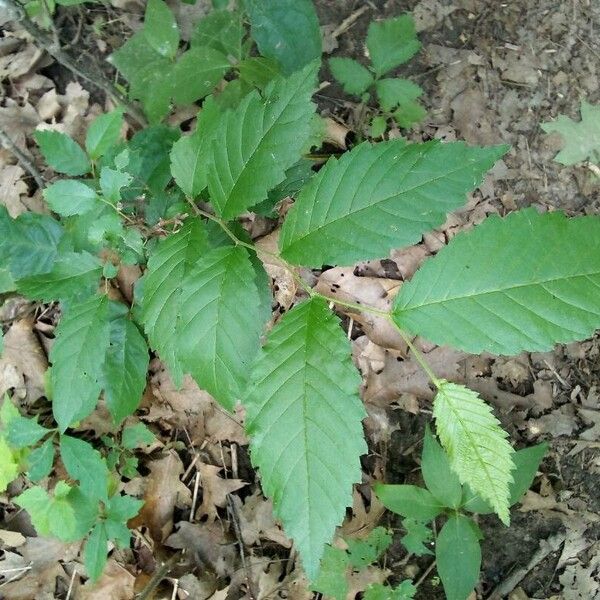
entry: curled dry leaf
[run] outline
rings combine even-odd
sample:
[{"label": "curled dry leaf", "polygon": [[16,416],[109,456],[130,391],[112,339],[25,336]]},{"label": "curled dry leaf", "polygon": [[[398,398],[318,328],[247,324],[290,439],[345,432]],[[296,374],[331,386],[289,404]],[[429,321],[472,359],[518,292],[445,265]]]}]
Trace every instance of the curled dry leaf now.
[{"label": "curled dry leaf", "polygon": [[374,494],[370,494],[370,500],[369,504],[358,490],[354,490],[353,495],[353,503],[351,516],[345,520],[341,528],[341,534],[343,538],[354,537],[367,537],[372,530],[376,527],[385,511],[385,508]]},{"label": "curled dry leaf", "polygon": [[217,507],[224,508],[227,504],[227,495],[247,485],[246,483],[239,479],[228,479],[222,478],[219,474],[223,468],[216,466],[202,463],[196,464],[201,477],[202,499],[202,503],[196,514],[196,519],[201,520],[205,515],[209,522],[214,521],[217,517]]},{"label": "curled dry leaf", "polygon": [[92,584],[89,580],[79,591],[77,598],[80,600],[129,600],[134,597],[134,591],[135,577],[129,572],[117,563],[114,559],[110,558],[107,563],[101,577],[97,582]]}]

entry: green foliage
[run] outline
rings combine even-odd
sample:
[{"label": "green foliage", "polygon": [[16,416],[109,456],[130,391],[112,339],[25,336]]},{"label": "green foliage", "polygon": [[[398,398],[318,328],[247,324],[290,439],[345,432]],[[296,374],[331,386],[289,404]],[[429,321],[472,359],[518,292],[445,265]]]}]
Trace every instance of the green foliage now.
[{"label": "green foliage", "polygon": [[342,84],[344,91],[350,94],[360,96],[375,82],[374,78],[370,71],[355,60],[347,58],[333,58],[329,60],[329,65],[334,78]]},{"label": "green foliage", "polygon": [[246,427],[251,439],[252,463],[260,469],[264,493],[273,499],[275,514],[281,519],[288,535],[294,539],[309,578],[315,580],[325,543],[330,541],[336,526],[342,519],[346,508],[352,501],[352,484],[360,480],[359,456],[366,451],[361,423],[365,413],[357,393],[360,377],[350,359],[350,346],[335,317],[322,300],[312,299],[301,304],[285,315],[271,332],[252,372],[251,388],[244,402],[247,410]]},{"label": "green foliage", "polygon": [[99,116],[92,122],[87,132],[85,144],[86,150],[89,156],[92,160],[96,160],[103,156],[110,148],[117,144],[124,121],[122,107]]},{"label": "green foliage", "polygon": [[381,584],[373,584],[366,589],[363,598],[366,600],[412,600],[417,591],[417,589],[410,581],[406,580],[394,588]]},{"label": "green foliage", "polygon": [[414,519],[403,519],[402,524],[407,533],[401,538],[402,543],[409,553],[419,556],[429,554],[433,554],[429,548],[425,544],[430,542],[433,534],[431,530],[424,522]]},{"label": "green foliage", "polygon": [[82,148],[71,138],[67,135],[56,131],[43,130],[39,130],[34,133],[34,137],[47,163],[57,172],[72,176],[86,175],[90,170],[90,164],[88,158]]},{"label": "green foliage", "polygon": [[547,133],[557,133],[562,136],[564,143],[563,149],[555,156],[554,160],[564,165],[572,165],[588,160],[594,163],[600,163],[600,106],[590,104],[582,99],[581,106],[581,120],[577,122],[565,115],[559,115],[555,121],[547,122],[541,124],[542,129]]},{"label": "green foliage", "polygon": [[[438,344],[447,344],[472,353],[489,352],[508,355],[528,351],[548,351],[557,342],[565,343],[588,337],[600,326],[600,309],[597,292],[600,281],[600,248],[595,248],[600,236],[600,219],[593,216],[568,219],[561,213],[538,214],[533,208],[509,214],[506,218],[493,216],[471,231],[457,236],[431,260],[427,261],[407,285],[403,286],[395,301],[393,317],[398,327],[423,336]],[[561,249],[559,254],[547,251],[558,243]],[[448,322],[460,322],[459,326],[447,327]]]},{"label": "green foliage", "polygon": [[60,215],[65,217],[74,215],[83,214],[89,211],[96,205],[97,199],[97,195],[95,191],[85,183],[75,180],[60,180],[45,188],[43,195],[51,210]]}]

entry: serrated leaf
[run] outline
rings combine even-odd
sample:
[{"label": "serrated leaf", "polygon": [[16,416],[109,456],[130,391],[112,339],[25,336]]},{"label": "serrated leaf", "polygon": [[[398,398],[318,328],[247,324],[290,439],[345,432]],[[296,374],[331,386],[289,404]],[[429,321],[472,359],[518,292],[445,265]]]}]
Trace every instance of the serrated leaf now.
[{"label": "serrated leaf", "polygon": [[16,279],[48,272],[52,267],[58,253],[58,246],[63,234],[63,229],[57,221],[49,216],[28,212],[23,213],[16,219],[12,219],[4,206],[0,205],[0,252],[1,264],[8,266],[12,278]]},{"label": "serrated leaf", "polygon": [[44,130],[38,130],[34,132],[34,137],[47,163],[57,172],[72,176],[86,175],[90,170],[90,163],[83,149],[71,138],[67,135],[56,131]]},{"label": "serrated leaf", "polygon": [[98,580],[103,571],[107,561],[108,543],[108,539],[105,524],[100,521],[92,530],[85,544],[83,555],[86,572],[92,582]]},{"label": "serrated leaf", "polygon": [[395,18],[371,23],[368,30],[366,43],[371,61],[377,76],[380,77],[396,67],[406,62],[419,50],[421,45],[416,35],[414,20],[410,14],[405,14]]},{"label": "serrated leaf", "polygon": [[183,373],[178,356],[179,340],[175,328],[181,309],[181,298],[183,283],[196,264],[209,248],[206,233],[199,219],[187,219],[181,230],[160,242],[149,257],[146,273],[143,278],[143,296],[139,298],[138,287],[136,291],[140,305],[140,318],[152,348],[158,351],[162,360],[166,363],[175,382],[181,384]]},{"label": "serrated leaf", "polygon": [[557,132],[562,136],[564,143],[563,149],[554,157],[555,161],[565,165],[573,165],[588,160],[596,163],[600,163],[600,105],[593,105],[581,100],[581,120],[577,122],[564,115],[559,115],[555,121],[547,122],[541,124],[542,129],[547,133]]},{"label": "serrated leaf", "polygon": [[[494,215],[469,232],[458,235],[431,260],[426,262],[409,283],[403,286],[394,303],[393,318],[398,327],[422,336],[440,345],[450,345],[475,354],[485,351],[497,354],[515,355],[523,351],[548,351],[556,344],[589,338],[600,325],[600,304],[598,300],[598,287],[600,283],[600,218],[593,216],[568,219],[561,213],[538,214],[533,208],[509,214],[505,219]],[[548,252],[552,247],[560,247],[560,252]]]},{"label": "serrated leaf", "polygon": [[412,102],[418,98],[423,94],[422,88],[409,80],[397,78],[380,79],[376,83],[376,91],[381,104],[382,109],[386,111],[391,111],[399,105],[407,104]]},{"label": "serrated leaf", "polygon": [[467,517],[459,514],[451,515],[441,530],[436,542],[436,558],[437,570],[443,585],[447,600],[467,600],[478,581],[481,562],[481,551],[479,541],[471,522]]},{"label": "serrated leaf", "polygon": [[322,51],[322,44],[318,18],[313,2],[309,0],[280,0],[276,3],[259,0],[244,0],[244,5],[250,21],[252,37],[256,42],[261,55],[276,60],[282,65],[284,73],[289,74],[300,69],[311,62],[320,59]]},{"label": "serrated leaf", "polygon": [[376,561],[385,552],[392,542],[392,535],[385,527],[376,527],[369,535],[366,539],[347,539],[348,546],[349,564],[358,569],[363,569]]},{"label": "serrated leaf", "polygon": [[315,85],[316,70],[314,65],[310,65],[286,79],[277,79],[266,88],[263,99],[256,90],[248,95],[236,109],[226,112],[222,117],[212,144],[212,159],[209,166],[208,185],[211,200],[218,214],[227,221],[266,198],[268,191],[285,179],[285,171],[298,161],[312,134],[311,118],[315,108],[311,100]]},{"label": "serrated leaf", "polygon": [[0,435],[0,491],[5,491],[8,485],[16,478],[19,473],[19,464],[12,449],[8,445],[4,436]]},{"label": "serrated leaf", "polygon": [[387,121],[386,117],[382,116],[377,116],[372,119],[370,129],[370,136],[373,138],[378,138],[384,135],[387,128]]},{"label": "serrated leaf", "polygon": [[131,450],[149,445],[155,442],[156,438],[144,423],[140,422],[134,425],[125,427],[122,432],[122,436],[121,443],[123,448]]},{"label": "serrated leaf", "polygon": [[106,532],[108,539],[114,541],[119,548],[128,548],[131,538],[131,532],[123,522],[111,519],[107,519],[104,523],[105,524]]},{"label": "serrated leaf", "polygon": [[132,36],[109,57],[110,62],[117,68],[128,81],[132,81],[136,76],[136,74],[149,64],[161,58],[161,56],[149,43],[143,30],[140,30]]},{"label": "serrated leaf", "polygon": [[348,555],[345,551],[333,546],[327,545],[322,558],[318,577],[312,586],[312,589],[336,600],[345,600],[348,592],[347,570],[348,564]]},{"label": "serrated leaf", "polygon": [[159,57],[154,61],[146,65],[135,74],[134,78],[130,80],[129,98],[140,100],[150,124],[157,124],[168,114],[174,89],[172,73],[173,67],[172,63],[166,58]]},{"label": "serrated leaf", "polygon": [[124,111],[121,107],[114,110],[96,117],[89,127],[87,131],[85,144],[87,152],[92,160],[96,160],[105,154],[111,146],[115,145],[118,141],[123,123],[123,115]]},{"label": "serrated leaf", "polygon": [[137,515],[144,503],[143,501],[128,495],[114,495],[109,500],[107,507],[107,516],[111,519],[118,522],[125,522]]},{"label": "serrated leaf", "polygon": [[115,205],[121,200],[121,189],[129,185],[133,179],[130,174],[108,167],[102,167],[99,180],[100,188],[106,200]]},{"label": "serrated leaf", "polygon": [[172,12],[163,0],[148,0],[146,7],[143,30],[142,30],[148,44],[160,55],[169,58],[173,58],[177,51],[180,37],[178,27]]},{"label": "serrated leaf", "polygon": [[215,49],[226,55],[231,55],[239,61],[242,56],[243,23],[241,13],[237,11],[220,10],[216,10],[205,16],[197,25],[195,29],[192,33],[190,42],[192,46],[202,46]]},{"label": "serrated leaf", "polygon": [[79,481],[81,490],[90,497],[100,500],[107,501],[108,477],[109,473],[105,462],[98,451],[85,441],[66,435],[62,435],[60,441],[60,449],[61,459],[69,476]]},{"label": "serrated leaf", "polygon": [[315,580],[326,543],[331,541],[335,528],[343,519],[346,507],[352,503],[352,485],[361,479],[359,456],[366,451],[361,422],[366,413],[357,393],[361,378],[350,360],[350,346],[336,316],[329,311],[324,301],[314,298],[299,305],[285,315],[269,334],[267,342],[253,370],[250,391],[244,404],[247,410],[246,425],[251,441],[252,463],[260,469],[264,493],[273,499],[275,515],[282,520],[287,535],[294,539],[309,579]]},{"label": "serrated leaf", "polygon": [[193,47],[180,56],[172,70],[173,99],[178,104],[190,104],[208,95],[223,78],[231,67],[226,55],[219,51],[208,47]]},{"label": "serrated leaf", "polygon": [[71,180],[60,180],[43,189],[43,196],[52,211],[62,216],[69,216],[86,213],[93,208],[97,201],[97,194],[91,187],[81,181]]},{"label": "serrated leaf", "polygon": [[110,339],[103,367],[103,377],[104,395],[107,407],[116,423],[134,413],[141,401],[146,383],[146,378],[149,361],[149,354],[145,340],[134,323],[124,315],[112,320],[110,324]]},{"label": "serrated leaf", "polygon": [[[45,490],[38,486],[35,486],[26,490],[13,499],[14,503],[28,511],[32,523],[38,534],[42,536],[50,534],[48,514],[51,503],[51,499],[49,495]],[[0,451],[2,446],[0,437]]]},{"label": "serrated leaf", "polygon": [[336,57],[329,60],[330,69],[334,77],[342,86],[346,93],[359,96],[365,92],[374,82],[374,77],[368,69],[353,59]]},{"label": "serrated leaf", "polygon": [[35,483],[48,475],[52,469],[55,453],[53,441],[52,437],[50,437],[40,446],[29,453],[27,457],[28,470],[27,475],[30,480]]},{"label": "serrated leaf", "polygon": [[421,469],[423,478],[428,489],[443,506],[457,509],[461,504],[463,490],[458,477],[454,471],[452,471],[448,457],[432,434],[428,426],[425,432],[422,456]]},{"label": "serrated leaf", "polygon": [[374,485],[374,490],[379,500],[391,511],[408,518],[425,522],[433,519],[443,512],[444,506],[427,490],[418,486],[410,485],[384,484],[378,483]]},{"label": "serrated leaf", "polygon": [[102,263],[98,258],[86,252],[66,252],[60,255],[49,272],[17,280],[17,289],[29,298],[41,300],[46,302],[76,298],[84,298],[92,294],[98,287],[102,273]]},{"label": "serrated leaf", "polygon": [[473,391],[463,386],[441,380],[433,405],[433,415],[435,419],[437,433],[448,455],[452,469],[456,472],[461,482],[468,485],[490,503],[502,521],[508,526],[509,520],[509,487],[512,480],[513,461],[514,451],[507,440],[508,434],[504,431],[488,405]]},{"label": "serrated leaf", "polygon": [[23,417],[19,415],[10,421],[6,428],[6,439],[11,446],[16,449],[21,449],[35,444],[50,432],[49,430],[39,424],[36,420]]},{"label": "serrated leaf", "polygon": [[399,585],[394,588],[383,584],[372,584],[366,589],[363,596],[364,600],[412,600],[417,592],[417,588],[408,580],[404,580]]},{"label": "serrated leaf", "polygon": [[432,555],[433,553],[425,544],[430,542],[433,534],[431,530],[426,524],[421,521],[407,518],[402,521],[402,525],[407,532],[401,539],[402,543],[408,552],[418,556],[422,556],[427,554]]},{"label": "serrated leaf", "polygon": [[411,127],[415,124],[423,120],[426,115],[426,110],[417,102],[408,102],[398,107],[393,113],[393,118],[399,127],[407,129]]},{"label": "serrated leaf", "polygon": [[253,87],[263,90],[268,84],[272,80],[282,75],[279,64],[275,60],[262,57],[250,57],[241,61],[237,66],[239,72],[240,80]]},{"label": "serrated leaf", "polygon": [[469,147],[461,142],[442,144],[435,141],[421,144],[407,144],[403,139],[373,144],[364,142],[337,160],[331,159],[300,193],[294,205],[288,213],[280,234],[280,247],[284,258],[292,263],[315,268],[325,265],[350,265],[357,261],[386,256],[391,249],[416,243],[423,233],[440,225],[445,221],[447,213],[458,208],[465,202],[466,194],[480,184],[484,174],[507,149],[503,146],[485,148]]},{"label": "serrated leaf", "polygon": [[260,319],[260,297],[255,282],[256,275],[245,249],[236,246],[214,249],[204,255],[184,281],[179,318],[177,325],[179,358],[185,370],[191,374],[201,388],[206,390],[227,409],[232,410],[245,388],[252,363],[260,348],[260,336],[264,322]]},{"label": "serrated leaf", "polygon": [[94,410],[102,387],[102,367],[109,340],[108,297],[97,295],[79,303],[73,303],[62,317],[56,331],[56,338],[50,352],[50,359],[52,366],[50,378],[53,392],[53,413],[61,431],[65,430],[70,424],[87,416]]}]

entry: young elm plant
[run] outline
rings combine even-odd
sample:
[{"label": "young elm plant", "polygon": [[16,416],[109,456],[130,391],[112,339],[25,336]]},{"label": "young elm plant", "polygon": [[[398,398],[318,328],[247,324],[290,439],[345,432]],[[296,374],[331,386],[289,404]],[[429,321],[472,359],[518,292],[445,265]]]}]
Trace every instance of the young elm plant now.
[{"label": "young elm plant", "polygon": [[[52,496],[35,484],[14,500],[28,510],[39,533],[86,540],[84,554],[88,576],[98,578],[106,559],[108,539],[128,545],[127,520],[136,513],[141,502],[117,492],[120,474],[132,473],[131,450],[149,442],[147,432],[132,431],[100,452],[72,429],[96,409],[100,395],[117,424],[137,409],[145,386],[150,349],[165,363],[177,385],[187,373],[228,411],[243,403],[252,461],[260,474],[262,487],[297,549],[309,579],[318,583],[321,558],[352,501],[353,485],[361,481],[360,457],[367,451],[361,420],[367,415],[358,394],[360,375],[351,359],[351,346],[331,305],[381,315],[396,327],[436,389],[432,412],[448,481],[452,480],[456,498],[438,497],[424,470],[437,509],[420,522],[447,512],[450,535],[476,531],[459,512],[474,503],[496,513],[506,525],[521,475],[519,459],[487,403],[467,387],[439,379],[412,343],[415,336],[475,353],[514,354],[552,349],[553,345],[589,337],[600,324],[600,218],[592,216],[569,219],[560,213],[539,214],[531,209],[489,218],[471,231],[460,233],[403,285],[388,312],[318,294],[301,276],[300,269],[339,265],[386,256],[391,249],[417,243],[425,233],[441,225],[449,212],[458,209],[508,147],[472,147],[460,142],[365,141],[338,158],[330,158],[316,174],[306,167],[306,155],[318,142],[319,122],[313,101],[319,64],[293,43],[281,44],[274,32],[289,32],[286,14],[266,14],[259,4],[247,1],[245,10],[260,51],[250,78],[231,80],[222,91],[205,97],[194,132],[187,136],[159,122],[122,140],[123,111],[118,109],[97,118],[88,130],[84,148],[62,133],[41,130],[35,136],[43,156],[56,172],[69,176],[48,186],[43,194],[54,216],[26,213],[14,219],[0,209],[3,291],[15,291],[36,302],[59,302],[62,314],[50,354],[49,392],[54,423],[22,417],[8,399],[4,401],[1,476],[5,484],[24,471],[33,484],[52,472],[57,448],[70,480],[56,484]],[[294,276],[304,295],[262,338],[273,304],[269,281],[253,243],[238,222],[243,214],[272,207],[296,185],[295,202],[283,220],[276,259]],[[180,60],[178,35],[161,0],[149,1],[144,27],[129,60],[149,61],[150,79],[175,71]],[[244,53],[248,42],[237,12],[220,9],[199,24],[196,38],[203,49],[240,40]],[[140,98],[150,119],[158,122],[173,103],[196,101],[205,92],[180,90],[175,76],[167,99]],[[146,265],[131,303],[113,299],[113,281],[123,266]],[[381,54],[400,60],[395,38],[383,34],[377,43]],[[309,1],[295,3],[310,28],[314,9]],[[384,485],[375,490],[392,509],[403,514],[402,501],[388,502]],[[441,576],[447,586],[443,548],[442,535],[437,548]],[[473,576],[450,599],[465,600]]]}]

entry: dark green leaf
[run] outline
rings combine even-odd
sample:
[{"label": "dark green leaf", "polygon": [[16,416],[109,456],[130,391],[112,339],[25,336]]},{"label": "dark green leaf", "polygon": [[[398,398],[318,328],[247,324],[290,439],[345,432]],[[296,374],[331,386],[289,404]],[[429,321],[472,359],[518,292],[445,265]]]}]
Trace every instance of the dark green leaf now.
[{"label": "dark green leaf", "polygon": [[216,10],[203,18],[198,24],[192,34],[190,42],[192,46],[205,47],[211,48],[220,52],[227,56],[232,55],[238,62],[242,57],[242,40],[244,32],[241,13],[237,11]]},{"label": "dark green leaf", "polygon": [[123,122],[123,115],[124,111],[121,107],[114,110],[96,117],[89,127],[87,132],[85,145],[88,153],[92,160],[96,160],[105,154],[109,148],[118,142]]},{"label": "dark green leaf", "polygon": [[109,60],[123,75],[128,81],[132,81],[140,71],[150,63],[160,59],[161,55],[156,52],[148,42],[143,30],[136,33],[132,36],[119,48],[110,56]]},{"label": "dark green leaf", "polygon": [[445,591],[447,600],[466,600],[478,582],[481,562],[481,551],[478,537],[472,523],[469,518],[462,515],[451,515],[439,534],[436,544],[436,557],[437,569]]},{"label": "dark green leaf", "polygon": [[336,57],[329,60],[329,65],[334,78],[342,85],[345,92],[349,94],[360,96],[374,83],[374,78],[370,71],[355,60],[348,58],[340,58]]},{"label": "dark green leaf", "polygon": [[548,450],[548,444],[544,442],[540,444],[519,450],[513,456],[515,467],[513,474],[513,482],[510,487],[510,504],[512,505],[518,502],[530,487],[533,481],[540,464],[544,456]]},{"label": "dark green leaf", "polygon": [[148,0],[146,8],[143,32],[148,43],[159,55],[169,58],[173,58],[177,52],[180,37],[178,27],[172,12],[163,0]]},{"label": "dark green leaf", "polygon": [[54,460],[55,454],[53,439],[50,437],[40,446],[29,453],[27,457],[27,462],[28,468],[27,475],[30,480],[35,483],[48,475],[52,468]]},{"label": "dark green leaf", "polygon": [[60,448],[61,458],[67,472],[72,478],[79,481],[82,492],[93,498],[104,501],[108,499],[107,493],[108,487],[108,470],[105,462],[98,451],[85,441],[66,435],[62,435],[60,441]]},{"label": "dark green leaf", "polygon": [[347,539],[349,559],[349,564],[355,568],[360,569],[365,568],[376,561],[387,549],[391,543],[392,539],[391,533],[385,527],[376,527],[369,535],[366,539]]},{"label": "dark green leaf", "polygon": [[100,188],[106,200],[116,205],[121,199],[121,189],[129,185],[133,179],[130,174],[108,167],[102,167],[99,180]]},{"label": "dark green leaf", "polygon": [[387,585],[379,584],[371,584],[365,591],[363,596],[364,600],[412,600],[417,592],[417,588],[408,580],[404,580],[399,585],[394,588]]},{"label": "dark green leaf", "polygon": [[243,60],[237,66],[241,80],[251,86],[263,90],[270,81],[281,75],[279,64],[275,60],[262,57],[251,57]]},{"label": "dark green leaf", "polygon": [[18,449],[24,448],[28,446],[32,446],[49,433],[49,430],[39,424],[36,420],[27,418],[21,416],[17,416],[8,423],[6,430],[6,438],[8,442],[13,448]]},{"label": "dark green leaf", "polygon": [[99,522],[92,530],[85,544],[83,555],[85,568],[88,576],[92,582],[98,580],[102,573],[106,564],[108,548],[108,538],[104,523]]},{"label": "dark green leaf", "polygon": [[57,172],[73,176],[86,175],[90,170],[90,163],[83,149],[71,138],[67,135],[56,131],[43,130],[39,130],[34,133],[34,137],[47,163]]},{"label": "dark green leaf", "polygon": [[130,82],[129,97],[140,101],[151,124],[157,124],[168,114],[174,89],[173,82],[173,65],[167,58],[158,58],[138,71]]},{"label": "dark green leaf", "polygon": [[128,495],[121,495],[117,494],[110,498],[107,507],[107,516],[111,519],[115,521],[124,523],[138,514],[144,503],[143,501]]},{"label": "dark green leaf", "polygon": [[91,187],[81,181],[71,180],[60,180],[43,189],[43,195],[51,210],[56,213],[62,216],[68,216],[85,213],[93,208],[97,201],[97,194]]},{"label": "dark green leaf", "polygon": [[393,484],[389,485],[378,483],[374,486],[374,491],[381,502],[390,510],[405,517],[425,522],[433,519],[443,512],[444,507],[428,490],[412,485],[401,485]]},{"label": "dark green leaf", "polygon": [[409,553],[415,554],[417,556],[422,556],[427,554],[432,555],[433,553],[425,544],[430,542],[432,535],[432,531],[426,524],[421,521],[407,518],[402,521],[402,526],[406,529],[406,534],[401,539],[402,543]]}]

